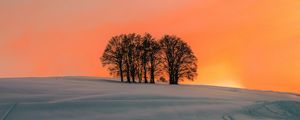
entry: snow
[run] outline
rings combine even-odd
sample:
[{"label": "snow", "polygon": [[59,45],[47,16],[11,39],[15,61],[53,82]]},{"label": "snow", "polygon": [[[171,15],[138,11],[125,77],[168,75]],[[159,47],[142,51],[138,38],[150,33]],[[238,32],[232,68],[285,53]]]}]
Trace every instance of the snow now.
[{"label": "snow", "polygon": [[210,86],[176,85],[165,85],[135,84],[121,83],[115,80],[109,80],[105,78],[87,77],[45,77],[43,78],[0,78],[0,120],[96,120],[116,120],[120,119],[125,120],[135,120],[139,119],[148,120],[167,120],[165,119],[179,120],[251,120],[255,119],[260,120],[300,120],[300,95],[291,93],[283,93],[268,91],[262,91]]}]

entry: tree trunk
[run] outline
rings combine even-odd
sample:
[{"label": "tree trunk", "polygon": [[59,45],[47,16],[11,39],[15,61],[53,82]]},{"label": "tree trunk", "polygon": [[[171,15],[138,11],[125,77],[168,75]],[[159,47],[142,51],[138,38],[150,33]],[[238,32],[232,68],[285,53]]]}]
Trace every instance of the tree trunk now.
[{"label": "tree trunk", "polygon": [[125,81],[123,79],[123,72],[121,68],[120,71],[120,76],[121,82]]},{"label": "tree trunk", "polygon": [[119,71],[121,82],[123,82],[123,73],[122,66],[122,62],[120,62],[119,65]]},{"label": "tree trunk", "polygon": [[154,73],[154,68],[151,68],[151,76],[150,83],[155,83],[154,76],[155,78]]},{"label": "tree trunk", "polygon": [[169,84],[174,84],[174,79],[173,70],[169,71]]},{"label": "tree trunk", "polygon": [[174,80],[174,84],[178,84],[179,76],[178,71],[175,71]]},{"label": "tree trunk", "polygon": [[135,70],[133,66],[131,68],[131,74],[132,82],[135,83]]},{"label": "tree trunk", "polygon": [[151,79],[150,77],[150,83],[155,83],[154,77],[156,76],[154,75],[155,69],[155,64],[154,66],[155,63],[153,57],[151,59],[150,72]]},{"label": "tree trunk", "polygon": [[129,65],[130,64],[126,63],[126,72],[127,82],[130,83],[131,82],[130,77]]},{"label": "tree trunk", "polygon": [[147,70],[146,65],[147,64],[143,63],[144,73],[144,82],[147,83],[148,83],[147,76]]},{"label": "tree trunk", "polygon": [[139,69],[138,72],[139,83],[142,83],[142,73]]},{"label": "tree trunk", "polygon": [[175,69],[172,69],[171,74],[171,79],[172,77],[171,81],[172,79],[172,84],[178,84],[177,77],[176,78],[176,73]]}]

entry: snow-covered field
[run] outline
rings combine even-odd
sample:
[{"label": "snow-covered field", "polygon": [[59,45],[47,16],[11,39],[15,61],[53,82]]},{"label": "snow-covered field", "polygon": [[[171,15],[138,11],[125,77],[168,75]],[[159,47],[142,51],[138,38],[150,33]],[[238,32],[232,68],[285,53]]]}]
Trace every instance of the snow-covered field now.
[{"label": "snow-covered field", "polygon": [[0,120],[154,120],[233,120],[251,120],[255,119],[262,120],[300,120],[300,96],[296,94],[248,90],[210,86],[174,85],[129,84],[117,82],[112,80],[105,80],[100,78],[86,77],[49,77],[47,78],[4,78],[0,79]]}]

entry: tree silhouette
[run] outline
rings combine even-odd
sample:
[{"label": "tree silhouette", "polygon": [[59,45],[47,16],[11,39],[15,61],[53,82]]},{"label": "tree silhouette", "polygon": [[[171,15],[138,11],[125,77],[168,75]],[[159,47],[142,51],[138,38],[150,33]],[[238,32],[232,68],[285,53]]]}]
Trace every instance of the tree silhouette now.
[{"label": "tree silhouette", "polygon": [[166,35],[162,37],[160,41],[161,47],[165,61],[164,59],[164,65],[169,76],[169,83],[172,84],[178,84],[179,79],[180,80],[184,80],[184,78],[191,80],[195,79],[194,78],[197,74],[197,59],[191,49],[186,42],[182,41],[181,38],[178,37],[174,35],[173,36],[167,35]]},{"label": "tree silhouette", "polygon": [[153,35],[151,35],[148,33],[146,33],[143,37],[142,45],[140,47],[141,52],[142,50],[141,58],[143,71],[144,81],[146,83],[148,83],[147,76],[147,65],[149,61],[150,46],[150,44],[151,46],[150,41],[154,40],[152,36]]},{"label": "tree silhouette", "polygon": [[169,76],[169,84],[178,84],[179,81],[186,79],[193,80],[197,73],[197,59],[188,44],[175,35],[172,36],[168,35],[163,36],[159,42],[155,40],[151,34],[147,33],[143,36],[135,33],[128,34],[122,34],[117,36],[113,36],[109,41],[101,58],[102,65],[105,67],[108,66],[109,73],[113,75],[120,76],[121,82],[124,82],[123,77],[126,76],[128,83],[132,82],[136,82],[136,76],[141,84],[143,78],[145,83],[148,83],[148,75],[150,75],[150,83],[155,83],[155,78],[162,78],[164,75],[164,69]]},{"label": "tree silhouette", "polygon": [[139,60],[139,56],[137,50],[138,52],[138,44],[141,40],[141,36],[135,33],[131,33],[131,34],[124,35],[123,42],[124,52],[126,53],[125,58],[127,74],[127,78],[129,74],[130,75],[133,83],[134,81],[135,83],[136,72],[137,74],[136,70],[138,66],[137,67]]},{"label": "tree silhouette", "polygon": [[140,84],[142,82],[143,72],[143,67],[142,63],[143,64],[142,60],[143,56],[143,39],[140,35],[136,35],[138,36],[134,39],[135,48],[134,49],[134,54],[135,52],[134,57],[135,58],[134,62],[136,70],[136,76],[138,77],[139,81]]},{"label": "tree silhouette", "polygon": [[112,37],[108,43],[102,56],[100,59],[101,59],[103,67],[104,66],[108,66],[108,68],[110,72],[110,74],[114,74],[115,75],[120,76],[121,80],[122,83],[123,81],[123,73],[124,55],[122,39],[122,35],[118,35],[120,36],[116,36]]},{"label": "tree silhouette", "polygon": [[150,83],[155,83],[155,73],[159,73],[161,72],[161,68],[159,67],[162,63],[162,59],[160,55],[161,55],[160,52],[161,48],[158,42],[153,39],[151,39],[150,42],[149,58],[150,64]]}]

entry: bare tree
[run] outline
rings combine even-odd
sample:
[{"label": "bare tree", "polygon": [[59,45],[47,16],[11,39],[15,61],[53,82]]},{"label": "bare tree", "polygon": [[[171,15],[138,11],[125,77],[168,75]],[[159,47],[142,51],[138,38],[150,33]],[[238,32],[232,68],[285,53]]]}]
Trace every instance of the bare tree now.
[{"label": "bare tree", "polygon": [[147,65],[149,61],[150,44],[150,43],[153,39],[154,40],[151,34],[147,33],[145,33],[145,35],[143,37],[142,45],[140,47],[141,49],[140,50],[142,51],[141,58],[143,71],[144,81],[146,83],[148,83],[147,76]]},{"label": "bare tree", "polygon": [[169,83],[172,84],[178,84],[179,79],[180,80],[184,80],[185,78],[192,81],[197,74],[197,59],[193,52],[192,51],[189,45],[180,38],[174,35],[172,36],[168,35],[164,35],[160,41],[162,52],[163,52],[164,64],[169,75]]},{"label": "bare tree", "polygon": [[142,82],[143,72],[143,60],[142,62],[143,54],[143,40],[142,40],[143,38],[139,35],[135,38],[134,42],[135,46],[134,51],[134,56],[135,60],[134,61],[136,71],[136,75],[138,78],[140,84]]},{"label": "bare tree", "polygon": [[[150,75],[150,83],[155,83],[155,79],[160,77],[156,74],[160,73],[159,75],[163,77],[163,70],[166,70],[169,77],[169,84],[178,84],[179,81],[186,79],[193,80],[197,73],[197,59],[191,49],[186,42],[182,41],[179,37],[167,35],[163,36],[159,42],[154,39],[151,34],[147,33],[142,37],[141,35],[134,33],[129,34],[122,34],[117,36],[113,36],[110,40],[101,58],[102,66],[108,66],[108,70],[110,71],[110,74],[120,76],[121,81],[123,82],[123,76],[127,76],[127,82],[135,82],[136,76],[141,84],[143,78],[144,76],[144,82],[148,84],[148,75]],[[150,73],[147,72],[150,71]]]},{"label": "bare tree", "polygon": [[103,66],[108,66],[110,73],[111,74],[115,75],[120,76],[121,82],[123,82],[123,70],[124,58],[124,54],[122,41],[122,37],[120,34],[119,36],[115,36],[111,38],[108,44],[105,49],[105,50],[101,58],[100,57]]},{"label": "bare tree", "polygon": [[160,55],[161,55],[161,48],[159,44],[155,39],[151,39],[150,42],[149,58],[150,64],[150,83],[155,83],[155,73],[160,73],[161,71],[161,67],[159,67],[162,63],[162,59]]},{"label": "bare tree", "polygon": [[123,41],[123,45],[125,53],[126,53],[125,58],[127,74],[129,74],[131,76],[132,82],[135,82],[136,72],[137,74],[136,70],[138,66],[137,61],[139,56],[138,55],[137,50],[138,46],[138,42],[141,40],[141,36],[135,33],[131,33],[124,36]]},{"label": "bare tree", "polygon": [[141,58],[143,71],[144,81],[146,83],[148,83],[148,79],[147,75],[149,74],[147,72],[149,69],[150,73],[150,83],[155,83],[155,72],[156,74],[159,70],[158,67],[159,63],[161,63],[160,59],[159,54],[158,54],[160,50],[160,46],[159,44],[151,34],[147,33],[144,34],[142,43],[140,51],[141,50],[142,51]]}]

